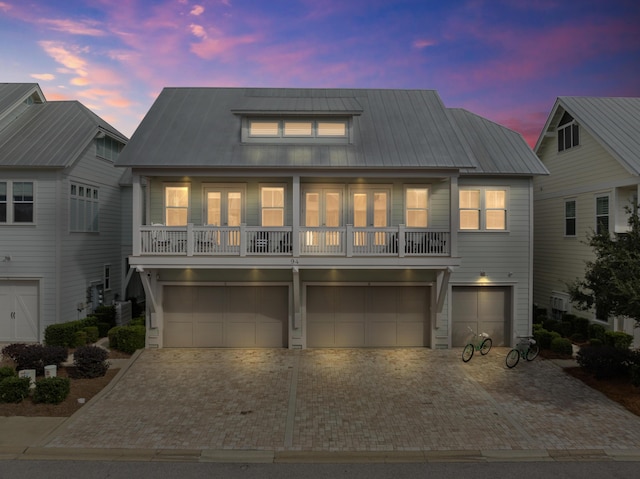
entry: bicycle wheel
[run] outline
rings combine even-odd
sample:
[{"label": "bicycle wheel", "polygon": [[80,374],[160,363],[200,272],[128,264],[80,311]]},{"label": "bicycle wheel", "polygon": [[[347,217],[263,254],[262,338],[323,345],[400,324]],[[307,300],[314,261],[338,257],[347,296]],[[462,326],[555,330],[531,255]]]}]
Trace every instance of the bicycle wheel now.
[{"label": "bicycle wheel", "polygon": [[519,351],[515,348],[510,350],[506,357],[506,365],[508,368],[512,368],[516,366],[518,364],[520,357]]},{"label": "bicycle wheel", "polygon": [[474,353],[474,348],[473,344],[467,344],[464,348],[462,354],[462,358],[463,362],[468,362],[472,357]]},{"label": "bicycle wheel", "polygon": [[492,341],[489,337],[483,340],[483,341],[480,348],[480,351],[482,355],[486,355],[490,350],[492,346]]},{"label": "bicycle wheel", "polygon": [[530,361],[534,360],[537,356],[539,352],[539,348],[538,344],[535,343],[530,345],[526,355],[526,361]]}]

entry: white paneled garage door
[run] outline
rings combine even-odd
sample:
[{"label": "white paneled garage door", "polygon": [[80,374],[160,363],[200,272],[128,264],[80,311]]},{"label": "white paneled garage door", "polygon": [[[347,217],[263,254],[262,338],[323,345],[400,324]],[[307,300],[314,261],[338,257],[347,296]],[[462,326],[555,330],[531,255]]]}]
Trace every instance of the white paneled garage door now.
[{"label": "white paneled garage door", "polygon": [[164,286],[164,347],[228,347],[251,348],[279,348],[287,346],[288,306],[288,288],[284,286]]},{"label": "white paneled garage door", "polygon": [[0,281],[0,342],[33,342],[38,341],[39,301],[38,281]]},{"label": "white paneled garage door", "polygon": [[420,347],[429,345],[428,330],[428,319],[430,289],[426,286],[322,286],[309,285],[306,290],[307,346],[312,347]]},{"label": "white paneled garage door", "polygon": [[494,346],[505,346],[508,342],[511,320],[511,287],[473,286],[452,288],[452,347],[461,347],[468,343],[472,335],[468,328],[470,328],[475,332],[486,332],[491,336]]}]

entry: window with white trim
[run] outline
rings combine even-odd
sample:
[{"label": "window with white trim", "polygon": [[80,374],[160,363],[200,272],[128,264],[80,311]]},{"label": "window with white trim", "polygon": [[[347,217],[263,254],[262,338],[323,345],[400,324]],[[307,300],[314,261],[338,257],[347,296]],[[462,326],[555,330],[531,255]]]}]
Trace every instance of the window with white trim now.
[{"label": "window with white trim", "polygon": [[165,185],[165,224],[168,226],[187,226],[189,215],[189,186],[185,185]]},{"label": "window with white trim", "polygon": [[405,223],[407,227],[428,227],[429,205],[429,200],[428,195],[429,191],[427,187],[414,187],[413,186],[405,188]]},{"label": "window with white trim", "polygon": [[260,187],[261,211],[261,226],[270,227],[277,227],[284,226],[284,222],[285,194],[285,190],[284,186],[266,185]]},{"label": "window with white trim", "polygon": [[460,188],[459,195],[460,230],[466,230],[489,231],[503,231],[507,229],[507,190],[503,188],[481,187],[476,188]]},{"label": "window with white trim", "polygon": [[103,280],[104,290],[107,291],[111,289],[111,285],[110,281],[111,277],[111,265],[107,263],[104,267],[103,276]]},{"label": "window with white trim", "polygon": [[34,182],[28,181],[0,181],[0,224],[27,224],[34,223]]},{"label": "window with white trim", "polygon": [[288,143],[310,142],[347,143],[349,138],[349,119],[331,119],[303,118],[272,119],[268,118],[246,118],[246,125],[243,129],[243,141],[273,142]]},{"label": "window with white trim", "polygon": [[565,236],[576,236],[576,200],[571,199],[569,200],[565,200]]},{"label": "window with white trim", "polygon": [[70,201],[69,228],[71,232],[99,232],[99,191],[97,187],[74,183],[70,183]]},{"label": "window with white trim", "polygon": [[110,137],[106,136],[105,137],[96,139],[96,153],[98,157],[104,158],[113,161],[117,159],[120,153],[124,146],[124,144]]},{"label": "window with white trim", "polygon": [[600,196],[596,197],[596,234],[602,234],[609,231],[609,196],[608,195],[604,196]]}]

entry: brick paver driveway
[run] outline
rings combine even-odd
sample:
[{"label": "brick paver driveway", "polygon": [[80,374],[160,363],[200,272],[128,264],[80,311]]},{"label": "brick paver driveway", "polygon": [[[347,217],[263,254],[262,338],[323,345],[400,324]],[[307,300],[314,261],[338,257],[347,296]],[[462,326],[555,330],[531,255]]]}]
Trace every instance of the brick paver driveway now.
[{"label": "brick paver driveway", "polygon": [[640,447],[640,419],[568,375],[552,362],[538,359],[509,370],[503,365],[507,349],[495,348],[486,356],[475,355],[469,363],[461,363],[459,349],[440,351],[424,349],[270,350],[172,349],[144,351],[108,393],[89,403],[48,440],[47,447],[270,450],[275,451],[377,451],[543,449],[628,449]]}]

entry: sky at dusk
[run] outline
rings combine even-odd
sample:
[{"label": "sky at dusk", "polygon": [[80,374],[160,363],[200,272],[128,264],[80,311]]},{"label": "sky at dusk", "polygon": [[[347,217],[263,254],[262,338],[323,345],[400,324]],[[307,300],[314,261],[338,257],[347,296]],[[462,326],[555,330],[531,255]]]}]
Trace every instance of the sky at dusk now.
[{"label": "sky at dusk", "polygon": [[196,86],[247,87],[390,88],[437,90],[447,107],[461,107],[520,132],[533,146],[557,96],[640,96],[640,2],[636,0],[445,0],[47,0],[0,0],[0,82],[39,83],[47,100],[78,100],[127,136],[131,136],[163,87]]}]

